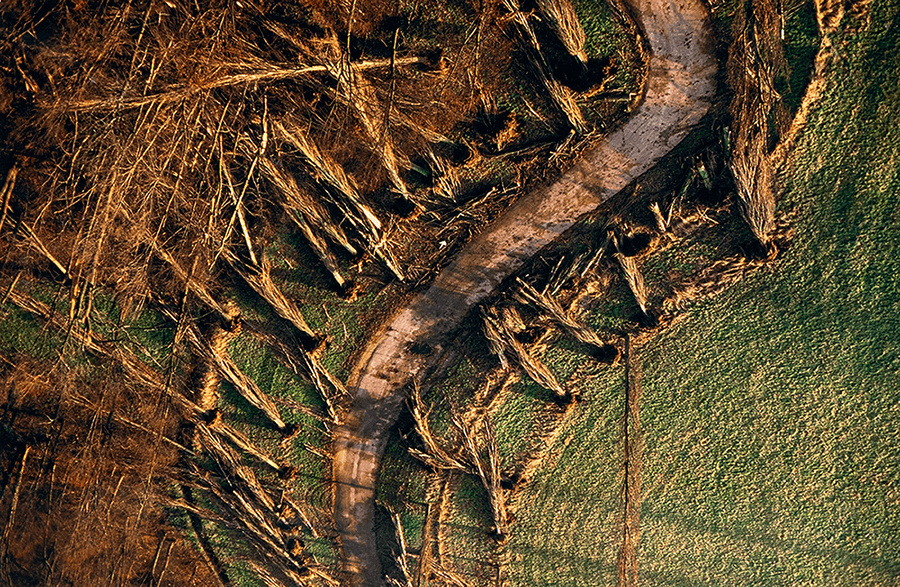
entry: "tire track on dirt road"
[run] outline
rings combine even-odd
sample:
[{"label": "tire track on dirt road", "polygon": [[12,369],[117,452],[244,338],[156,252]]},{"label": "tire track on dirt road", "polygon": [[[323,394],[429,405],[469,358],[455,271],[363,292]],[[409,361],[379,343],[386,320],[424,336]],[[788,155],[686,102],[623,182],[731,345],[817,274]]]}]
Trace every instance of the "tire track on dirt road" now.
[{"label": "tire track on dirt road", "polygon": [[[459,324],[466,314],[530,257],[569,228],[582,215],[591,211],[628,185],[677,145],[706,112],[715,91],[716,64],[707,25],[708,13],[701,0],[632,0],[631,4],[651,51],[645,96],[633,115],[557,180],[522,197],[495,222],[475,237],[437,277],[431,286],[394,317],[378,342],[360,359],[357,379],[350,385],[353,395],[351,410],[334,433],[333,479],[335,483],[335,520],[341,536],[345,585],[371,587],[385,584],[375,548],[374,522],[374,494],[377,474],[389,430],[397,418],[403,399],[402,388],[416,376],[422,375],[440,353],[442,337]],[[410,351],[412,343],[424,343],[435,349],[427,356]]]}]

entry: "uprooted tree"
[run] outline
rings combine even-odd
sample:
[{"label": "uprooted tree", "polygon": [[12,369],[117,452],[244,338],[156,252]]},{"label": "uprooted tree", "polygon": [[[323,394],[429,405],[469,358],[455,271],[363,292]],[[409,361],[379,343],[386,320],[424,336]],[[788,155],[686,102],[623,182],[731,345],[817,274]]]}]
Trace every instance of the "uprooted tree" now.
[{"label": "uprooted tree", "polygon": [[764,256],[772,250],[771,236],[775,222],[774,172],[769,156],[770,149],[785,125],[786,111],[776,87],[776,79],[785,75],[787,66],[784,55],[780,32],[782,23],[775,0],[756,0],[739,2],[732,27],[733,42],[730,48],[727,67],[728,81],[734,93],[730,107],[732,120],[730,135],[731,158],[728,166],[733,177],[741,213]]}]

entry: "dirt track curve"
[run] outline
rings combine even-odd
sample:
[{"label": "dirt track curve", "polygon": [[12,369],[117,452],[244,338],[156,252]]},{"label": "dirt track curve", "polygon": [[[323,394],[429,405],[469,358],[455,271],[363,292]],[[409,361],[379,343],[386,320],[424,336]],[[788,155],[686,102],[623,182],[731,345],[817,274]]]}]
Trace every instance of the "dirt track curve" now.
[{"label": "dirt track curve", "polygon": [[708,12],[700,0],[632,0],[632,4],[651,51],[645,98],[626,123],[591,150],[557,181],[523,196],[494,223],[473,239],[437,277],[431,286],[395,316],[381,339],[360,362],[352,407],[343,424],[334,430],[335,521],[341,534],[345,585],[375,587],[385,584],[376,551],[373,527],[374,489],[388,431],[397,418],[403,398],[402,389],[417,373],[423,372],[439,351],[426,356],[408,351],[412,342],[424,342],[439,350],[442,337],[460,323],[470,309],[489,294],[522,263],[569,228],[582,215],[589,212],[653,166],[663,156],[676,146],[707,111],[715,90],[716,65],[707,26]]}]

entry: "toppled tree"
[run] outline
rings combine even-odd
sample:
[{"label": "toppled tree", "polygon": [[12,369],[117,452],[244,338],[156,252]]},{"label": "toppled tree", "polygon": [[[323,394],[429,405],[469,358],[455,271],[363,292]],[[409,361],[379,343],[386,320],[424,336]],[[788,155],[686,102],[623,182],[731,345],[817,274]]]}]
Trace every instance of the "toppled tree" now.
[{"label": "toppled tree", "polygon": [[[151,436],[145,447],[160,452],[162,447],[174,447],[181,451],[183,465],[177,469],[172,462],[157,473],[144,473],[142,483],[183,486],[183,499],[165,498],[158,487],[144,489],[140,508],[151,507],[149,500],[178,507],[189,514],[202,551],[216,573],[224,576],[216,557],[207,544],[201,520],[205,520],[237,532],[243,540],[234,547],[247,550],[268,565],[265,572],[276,574],[281,585],[301,583],[304,576],[315,575],[327,582],[332,581],[326,569],[321,568],[299,547],[291,547],[297,541],[290,533],[299,528],[318,535],[310,515],[290,499],[288,488],[261,482],[251,462],[258,462],[277,475],[284,476],[291,468],[282,466],[240,432],[223,420],[214,406],[217,394],[206,389],[192,395],[203,404],[196,403],[166,377],[123,346],[97,340],[88,332],[29,295],[10,290],[7,299],[22,309],[44,320],[58,330],[67,332],[70,340],[98,358],[104,359],[121,371],[127,384],[134,387],[141,400],[156,406],[153,410],[166,412],[166,427],[172,427],[169,416],[181,421],[184,439],[173,438],[169,430],[154,429],[153,417],[161,418],[161,414],[151,413],[150,422],[144,423],[109,410],[108,421]],[[225,352],[227,336],[220,332],[205,342],[195,327],[187,326],[186,334],[193,346],[200,350],[201,374],[193,380],[196,385],[216,386],[220,378],[202,374],[213,367],[238,386],[245,387],[241,391],[280,428],[287,428],[274,405],[246,376],[239,372]],[[96,405],[87,397],[76,394],[66,400],[90,408]],[[196,489],[216,507],[212,509],[199,506],[193,498]],[[288,517],[275,502],[290,503],[293,514]],[[156,466],[157,458],[142,457],[136,461]],[[101,406],[97,406],[92,426],[96,427]],[[204,459],[193,460],[200,454]]]},{"label": "toppled tree", "polygon": [[345,222],[353,227],[371,254],[381,260],[398,279],[403,280],[404,276],[396,262],[385,247],[385,240],[381,222],[368,205],[363,200],[351,179],[339,165],[330,158],[323,155],[315,144],[294,123],[276,120],[273,125],[279,137],[289,145],[297,149],[305,162],[309,176],[313,177],[326,201],[339,210],[343,217],[338,224]]},{"label": "toppled tree", "polygon": [[786,111],[775,85],[777,77],[785,75],[787,67],[780,36],[782,23],[775,0],[745,0],[738,4],[732,28],[733,41],[729,51],[727,67],[728,82],[734,93],[730,107],[731,121],[730,143],[731,159],[728,165],[734,180],[741,213],[764,257],[773,251],[771,234],[774,228],[775,198],[773,191],[774,174],[769,156],[770,147],[786,122]]},{"label": "toppled tree", "polygon": [[499,308],[490,307],[483,310],[483,329],[491,349],[498,357],[504,366],[508,365],[508,359],[507,354],[512,354],[516,361],[534,381],[543,387],[555,393],[558,399],[566,399],[570,397],[549,369],[538,358],[534,357],[516,337],[516,333],[524,330],[524,324],[518,313],[514,308],[504,306]]},{"label": "toppled tree", "polygon": [[234,255],[228,255],[228,260],[232,267],[255,292],[268,302],[279,316],[293,325],[300,334],[302,340],[310,351],[322,342],[323,336],[310,328],[302,314],[295,304],[286,298],[271,276],[271,265],[268,258],[264,255],[257,271],[245,266]]},{"label": "toppled tree", "polygon": [[393,578],[388,578],[389,583],[394,587],[414,587],[415,583],[408,558],[408,548],[400,514],[393,510],[389,509],[389,513],[394,527],[395,536],[399,548],[399,552],[394,552],[394,559],[403,576],[403,583]]},{"label": "toppled tree", "polygon": [[537,3],[540,13],[570,55],[583,67],[587,66],[588,58],[584,48],[586,37],[580,21],[570,0],[538,0]]},{"label": "toppled tree", "polygon": [[456,433],[457,438],[452,448],[444,448],[432,434],[428,420],[429,411],[425,409],[418,386],[412,388],[409,405],[417,433],[426,447],[426,452],[411,448],[410,453],[432,467],[436,470],[455,471],[478,477],[487,493],[492,514],[493,524],[491,534],[500,539],[504,538],[508,531],[508,518],[504,491],[501,485],[501,477],[499,450],[493,425],[489,418],[485,418],[483,424],[483,441],[487,459],[483,457],[476,433],[464,420],[451,404],[451,422]]},{"label": "toppled tree", "polygon": [[487,494],[494,524],[491,533],[501,540],[505,538],[508,532],[508,516],[504,491],[501,485],[499,450],[492,422],[489,417],[484,419],[483,427],[487,456],[487,464],[483,459],[475,440],[474,434],[465,423],[457,414],[453,412],[452,417],[453,423],[461,435],[463,443],[475,467],[476,472]]},{"label": "toppled tree", "polygon": [[618,251],[614,255],[621,267],[627,284],[642,314],[645,319],[651,319],[647,306],[647,295],[645,283],[641,272],[634,258],[626,256]]},{"label": "toppled tree", "polygon": [[521,279],[517,278],[519,289],[515,292],[514,297],[518,303],[534,305],[554,323],[576,339],[599,349],[605,349],[608,344],[597,335],[594,330],[570,316],[562,307],[557,300],[546,293],[539,292]]},{"label": "toppled tree", "polygon": [[436,470],[456,470],[467,473],[472,471],[470,464],[460,457],[453,454],[454,451],[445,449],[432,433],[428,418],[430,411],[424,407],[418,383],[414,383],[408,403],[411,415],[413,416],[415,429],[425,446],[426,452],[413,448],[408,449],[411,454]]},{"label": "toppled tree", "polygon": [[571,91],[555,79],[527,14],[522,11],[517,0],[503,0],[503,5],[511,15],[511,21],[519,44],[525,51],[536,76],[545,87],[553,104],[565,117],[568,125],[575,133],[582,134],[587,131],[587,125],[580,108],[575,101]]}]

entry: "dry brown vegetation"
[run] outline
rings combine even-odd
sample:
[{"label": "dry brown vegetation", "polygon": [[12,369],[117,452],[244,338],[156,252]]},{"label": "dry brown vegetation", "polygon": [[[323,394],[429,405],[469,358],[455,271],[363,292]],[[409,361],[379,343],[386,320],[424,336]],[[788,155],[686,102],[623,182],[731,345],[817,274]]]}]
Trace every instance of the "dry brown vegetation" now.
[{"label": "dry brown vegetation", "polygon": [[165,496],[156,479],[181,479],[179,456],[184,449],[177,441],[180,417],[166,397],[157,394],[153,404],[124,382],[123,374],[116,366],[104,369],[105,383],[86,385],[85,373],[69,372],[64,366],[23,363],[3,367],[3,449],[0,453],[1,482],[4,529],[0,553],[0,583],[5,585],[48,584],[93,585],[126,583],[216,585],[214,570],[196,563],[196,553],[178,528],[173,527],[162,507]]},{"label": "dry brown vegetation", "polygon": [[[234,366],[223,349],[227,336],[220,325],[214,323],[207,337],[189,328],[187,333],[200,358],[193,377],[181,381],[154,370],[122,346],[94,340],[88,332],[69,322],[69,335],[74,344],[81,345],[97,359],[105,359],[118,374],[116,380],[132,397],[117,397],[105,408],[102,386],[99,391],[74,378],[59,361],[50,372],[63,371],[60,391],[50,387],[42,401],[60,403],[27,408],[32,415],[65,424],[80,407],[94,409],[91,423],[84,426],[90,439],[102,422],[123,424],[121,435],[93,463],[81,447],[77,429],[70,443],[75,455],[69,467],[99,475],[104,471],[137,466],[143,472],[132,482],[140,485],[142,500],[131,533],[148,532],[140,514],[145,508],[156,513],[155,524],[165,526],[167,521],[161,510],[163,506],[187,513],[211,577],[227,582],[227,577],[216,554],[209,545],[203,519],[237,533],[248,557],[268,560],[267,572],[283,583],[297,583],[312,575],[328,580],[328,573],[291,544],[301,544],[297,530],[303,528],[317,536],[328,517],[320,513],[315,521],[307,506],[293,502],[290,488],[271,478],[272,473],[285,478],[292,468],[277,462],[224,420],[215,408],[219,374],[244,387],[249,400],[285,430],[273,403]],[[52,324],[66,325],[65,317],[55,318],[47,305],[12,290],[9,298],[19,306]],[[53,494],[57,456],[51,452],[33,482],[32,492]],[[60,499],[73,499],[75,508],[86,508],[85,495],[103,490],[107,478],[99,476],[84,481],[80,499],[62,492]],[[17,562],[23,573],[36,573],[36,577],[54,577],[51,556],[48,575],[30,559]],[[122,548],[117,541],[135,538],[119,533],[109,542],[100,542],[98,555]],[[14,379],[5,410],[14,414],[21,409]],[[141,561],[136,550],[117,564],[133,566]],[[267,466],[269,479],[263,484],[255,463]],[[182,530],[174,527],[157,531],[181,539]],[[196,490],[215,506],[211,508],[198,505]],[[193,583],[193,576],[181,573],[170,581]],[[54,503],[38,505],[51,514],[64,506]],[[131,496],[121,506],[130,510],[136,505]],[[180,487],[181,498],[169,496],[174,487]],[[16,499],[9,508],[10,520],[14,519]],[[25,375],[36,380],[35,371],[27,369]],[[180,387],[189,382],[196,386],[193,390]],[[111,578],[121,571],[105,569]],[[96,577],[83,584],[95,584]],[[91,397],[100,391],[99,400]]]},{"label": "dry brown vegetation", "polygon": [[757,0],[753,2],[740,2],[736,11],[732,27],[732,41],[727,65],[728,81],[734,94],[730,108],[731,119],[731,156],[729,168],[733,177],[740,210],[764,256],[772,252],[771,234],[775,223],[774,171],[769,153],[789,123],[787,111],[775,86],[776,76],[784,75],[787,67],[781,37],[782,21],[777,3],[770,0]]},{"label": "dry brown vegetation", "polygon": [[[517,0],[503,0],[503,5],[510,13],[519,45],[525,48],[531,66],[556,108],[565,116],[568,126],[576,133],[583,133],[586,129],[586,122],[580,108],[574,99],[572,92],[555,78],[547,61],[530,20],[520,7]],[[556,33],[570,52],[574,50],[578,54],[583,53],[583,31],[573,26],[570,13],[572,9],[568,2],[548,2],[541,4],[545,14],[549,14]]]},{"label": "dry brown vegetation", "polygon": [[[0,9],[0,174],[0,231],[3,320],[14,316],[30,321],[52,358],[35,359],[26,348],[5,348],[2,463],[0,519],[6,520],[0,564],[4,584],[71,582],[75,584],[226,584],[236,562],[266,584],[333,584],[334,566],[322,566],[303,542],[312,536],[335,547],[329,514],[291,491],[296,470],[226,417],[224,388],[248,403],[258,426],[288,444],[298,432],[286,409],[311,417],[325,439],[346,395],[342,381],[323,365],[329,334],[308,324],[308,308],[276,274],[286,239],[299,242],[310,273],[322,273],[346,300],[373,287],[426,280],[475,232],[522,191],[534,162],[565,138],[570,128],[586,134],[598,120],[587,120],[576,100],[595,88],[572,89],[554,77],[555,57],[538,43],[533,24],[543,19],[568,58],[586,68],[585,35],[568,0],[541,1],[536,14],[522,12],[516,3],[390,3],[379,0],[263,2],[92,2],[44,3],[16,0]],[[319,395],[316,407],[268,395],[229,349],[244,336],[261,345],[291,373],[311,383]],[[457,466],[477,475],[493,498],[497,534],[506,532],[496,442],[483,443],[461,429]],[[170,336],[144,347],[128,331],[131,323],[153,314]],[[257,296],[273,319],[243,316],[232,302],[236,289]],[[553,386],[552,374],[522,349],[518,359]],[[584,145],[570,139],[553,159],[558,167]],[[449,462],[456,457],[432,449],[430,458]],[[624,105],[605,106],[610,124]]]},{"label": "dry brown vegetation", "polygon": [[[256,267],[274,225],[287,215],[342,289],[351,285],[342,264],[346,256],[367,255],[400,280],[406,278],[390,235],[391,215],[423,206],[407,185],[413,160],[432,159],[437,180],[454,172],[447,154],[471,149],[447,137],[478,116],[483,104],[496,102],[498,60],[484,61],[485,50],[508,55],[514,48],[506,37],[505,19],[510,18],[527,41],[530,58],[574,129],[587,129],[569,90],[554,80],[528,19],[514,4],[505,15],[493,7],[465,6],[474,25],[452,59],[429,53],[421,40],[397,35],[403,22],[424,16],[387,3],[286,3],[275,8],[253,3],[209,4],[201,11],[178,4],[93,8],[82,2],[70,9],[43,9],[24,2],[7,8],[5,116],[10,137],[5,155],[13,164],[4,193],[4,219],[15,223],[12,253],[42,269],[48,265],[72,281],[75,318],[87,320],[96,288],[112,285],[125,306],[136,309],[159,284],[152,257],[162,257],[191,281],[209,287],[216,279],[223,254],[240,255]],[[578,60],[583,60],[583,33],[568,1],[540,4],[559,38]],[[365,47],[377,55],[356,57]],[[18,172],[17,196],[10,199]]]}]

